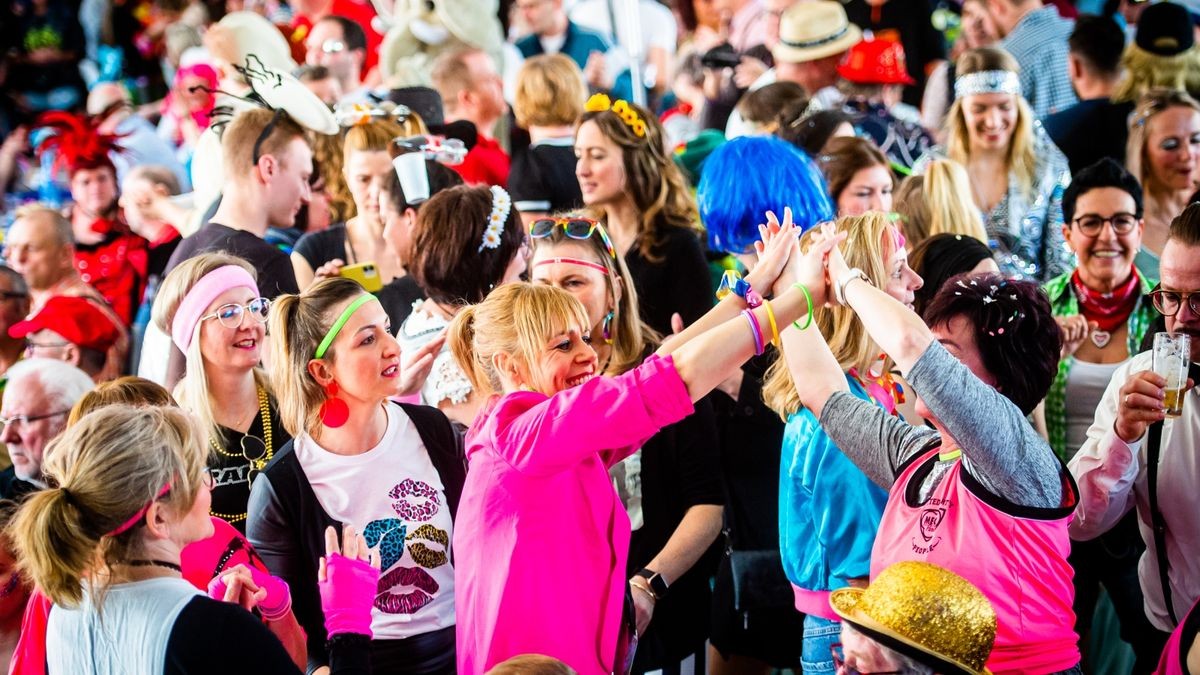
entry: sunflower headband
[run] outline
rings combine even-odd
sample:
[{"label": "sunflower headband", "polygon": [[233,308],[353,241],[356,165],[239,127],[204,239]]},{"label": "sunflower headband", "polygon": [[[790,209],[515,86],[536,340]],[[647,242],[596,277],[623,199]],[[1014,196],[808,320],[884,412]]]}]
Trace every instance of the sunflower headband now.
[{"label": "sunflower headband", "polygon": [[619,99],[614,102],[605,94],[598,93],[591,96],[585,105],[585,112],[599,112],[610,111],[617,115],[640,139],[645,137],[647,127],[646,123],[627,101]]}]

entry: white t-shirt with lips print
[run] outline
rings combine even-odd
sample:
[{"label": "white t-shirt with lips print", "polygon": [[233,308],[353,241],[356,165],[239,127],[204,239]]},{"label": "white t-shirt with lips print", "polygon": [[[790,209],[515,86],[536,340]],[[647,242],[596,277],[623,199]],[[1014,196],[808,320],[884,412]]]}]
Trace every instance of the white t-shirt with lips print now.
[{"label": "white t-shirt with lips print", "polygon": [[306,434],[295,440],[294,449],[299,462],[325,512],[336,521],[350,524],[363,534],[369,546],[380,552],[382,572],[372,612],[372,628],[376,639],[402,639],[455,625],[454,576],[451,558],[452,522],[442,482],[414,425],[398,405],[388,403],[387,408],[387,428],[379,444],[361,455],[343,456],[327,451]]}]

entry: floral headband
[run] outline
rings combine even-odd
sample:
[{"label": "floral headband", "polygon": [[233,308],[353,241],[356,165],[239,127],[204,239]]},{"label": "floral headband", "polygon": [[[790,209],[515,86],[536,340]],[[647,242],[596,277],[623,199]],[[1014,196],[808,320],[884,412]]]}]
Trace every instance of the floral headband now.
[{"label": "floral headband", "polygon": [[614,102],[605,94],[598,93],[591,96],[585,105],[585,112],[601,112],[610,111],[617,115],[640,139],[646,136],[647,124],[636,111],[630,105],[626,100],[619,99]]},{"label": "floral headband", "polygon": [[497,186],[491,186],[492,206],[487,225],[484,232],[482,241],[477,252],[482,252],[484,248],[493,249],[500,246],[503,230],[511,212],[512,203],[510,195],[504,188]]},{"label": "floral headband", "polygon": [[399,122],[403,122],[411,116],[411,110],[406,106],[393,103],[389,101],[384,101],[376,105],[356,103],[352,104],[338,104],[334,109],[334,115],[339,126],[345,128],[364,125],[377,119],[394,119]]},{"label": "floral headband", "polygon": [[956,78],[954,86],[955,98],[959,99],[969,95],[999,93],[1015,95],[1021,95],[1021,87],[1019,79],[1016,73],[1006,70],[989,70],[966,74]]}]

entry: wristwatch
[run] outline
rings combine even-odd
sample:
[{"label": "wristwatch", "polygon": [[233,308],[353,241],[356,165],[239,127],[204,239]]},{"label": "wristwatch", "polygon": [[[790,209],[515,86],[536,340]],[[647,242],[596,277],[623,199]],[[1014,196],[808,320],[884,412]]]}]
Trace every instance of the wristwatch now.
[{"label": "wristwatch", "polygon": [[870,281],[863,271],[858,268],[851,268],[842,274],[837,280],[834,288],[836,301],[842,305],[846,305],[845,292],[846,285],[855,279],[861,279],[870,285]]},{"label": "wristwatch", "polygon": [[635,574],[647,580],[654,595],[656,600],[661,600],[666,594],[669,588],[669,585],[661,574],[647,568],[643,568]]}]

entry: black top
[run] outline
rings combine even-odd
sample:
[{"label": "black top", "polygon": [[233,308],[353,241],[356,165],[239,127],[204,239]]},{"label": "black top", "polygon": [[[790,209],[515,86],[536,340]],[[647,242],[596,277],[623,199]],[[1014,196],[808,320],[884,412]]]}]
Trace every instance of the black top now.
[{"label": "black top", "polygon": [[[237,456],[233,457],[216,451],[210,442],[208,449],[208,468],[214,480],[210,513],[227,521],[241,533],[245,534],[247,506],[252,478],[250,463],[243,457],[266,458],[265,433],[260,415],[257,410],[252,423],[245,434],[223,426],[218,427],[226,440],[214,439],[225,452]],[[278,454],[291,437],[283,427],[273,400],[268,404],[272,433],[272,454]]]},{"label": "black top", "polygon": [[0,499],[21,500],[27,495],[41,489],[37,485],[19,478],[16,476],[14,467],[11,466],[0,472]]},{"label": "black top", "polygon": [[171,258],[181,242],[183,237],[177,235],[173,238],[167,241],[156,244],[151,244],[148,249],[148,261],[147,274],[148,278],[161,279],[164,275]]},{"label": "black top", "polygon": [[166,267],[165,273],[169,273],[178,264],[201,253],[223,251],[242,258],[249,262],[256,271],[259,291],[263,296],[271,299],[286,293],[294,294],[299,292],[290,260],[286,254],[267,243],[261,238],[249,232],[238,230],[210,221],[192,235],[185,238],[180,242]]},{"label": "black top", "polygon": [[352,254],[348,256],[346,246],[346,228],[345,223],[336,223],[324,230],[305,234],[296,242],[293,252],[303,257],[313,270],[335,259],[341,259],[348,264],[353,264],[358,262]]},{"label": "black top", "polygon": [[583,205],[580,187],[575,174],[576,160],[573,147],[573,137],[562,139],[550,139],[532,144],[526,151],[513,155],[508,184],[508,190],[517,209],[523,212],[557,213],[579,209]]},{"label": "black top", "polygon": [[903,101],[911,105],[919,107],[926,79],[926,68],[929,63],[947,58],[944,37],[933,25],[932,16],[934,5],[930,0],[890,0],[880,6],[873,7],[867,0],[848,0],[844,6],[849,21],[865,31],[872,31],[876,39],[899,41],[903,47],[908,74],[915,80],[916,86],[905,87]]},{"label": "black top", "polygon": [[[257,618],[237,604],[216,601],[205,596],[198,596],[186,604],[176,619],[168,638],[163,675],[183,675],[217,673],[244,673],[248,675],[267,673],[301,673],[280,642]],[[340,675],[364,675],[370,673],[368,639],[361,635],[338,636],[329,642],[333,673]]]},{"label": "black top", "polygon": [[[628,561],[628,578],[647,565],[664,547],[690,507],[701,505],[721,505],[724,501],[720,477],[718,432],[711,402],[706,398],[696,402],[694,413],[678,423],[665,427],[645,443],[641,450],[641,475],[643,526],[632,532]],[[652,619],[645,634],[639,638],[634,667],[635,672],[655,670],[680,661],[703,645],[708,634],[711,605],[709,579],[715,571],[716,555],[711,550],[678,579],[672,581],[667,595],[657,601]]]},{"label": "black top", "polygon": [[660,260],[652,262],[643,257],[636,241],[625,254],[625,260],[637,291],[642,319],[660,334],[671,335],[670,321],[673,313],[680,313],[686,327],[703,316],[714,305],[711,277],[698,231],[669,226],[663,233],[663,244],[653,251]]},{"label": "black top", "polygon": [[426,295],[411,275],[395,278],[375,294],[390,320],[393,334],[395,333],[412,312],[413,304],[418,301],[425,299]]},{"label": "black top", "polygon": [[1113,103],[1107,98],[1084,100],[1059,112],[1049,115],[1042,120],[1045,129],[1053,141],[1067,158],[1072,174],[1095,163],[1105,157],[1110,157],[1122,165],[1126,164],[1126,145],[1128,138],[1128,119],[1134,108],[1134,102]]}]

